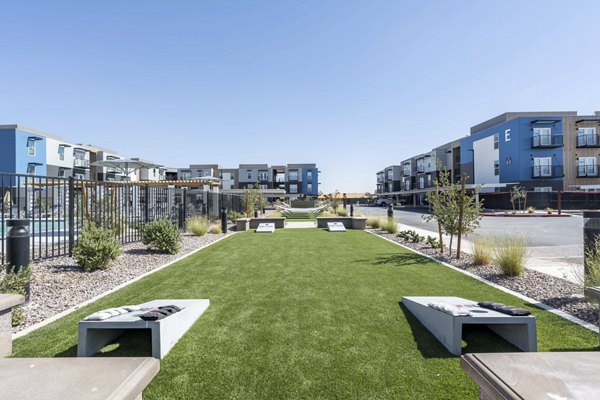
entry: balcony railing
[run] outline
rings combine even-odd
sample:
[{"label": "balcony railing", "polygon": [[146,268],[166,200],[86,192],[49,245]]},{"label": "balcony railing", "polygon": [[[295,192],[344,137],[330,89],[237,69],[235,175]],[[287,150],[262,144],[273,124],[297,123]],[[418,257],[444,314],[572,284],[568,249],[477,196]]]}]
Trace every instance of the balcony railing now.
[{"label": "balcony railing", "polygon": [[586,165],[584,166],[578,166],[577,171],[577,177],[598,177],[599,175],[598,165]]},{"label": "balcony railing", "polygon": [[551,178],[562,177],[564,176],[563,171],[563,165],[541,165],[537,166],[532,166],[532,178]]},{"label": "balcony railing", "polygon": [[75,158],[74,161],[74,167],[83,168],[89,168],[90,166],[90,161],[85,159],[79,159]]},{"label": "balcony railing", "polygon": [[532,139],[532,148],[554,148],[563,146],[563,134],[559,135],[534,135]]},{"label": "balcony railing", "polygon": [[600,147],[600,138],[598,134],[581,134],[577,136],[577,147]]},{"label": "balcony railing", "polygon": [[410,169],[406,169],[404,170],[403,171],[403,176],[410,176],[411,174],[411,173]]},{"label": "balcony railing", "polygon": [[424,173],[425,171],[425,166],[417,166],[417,171],[415,172],[420,173]]}]

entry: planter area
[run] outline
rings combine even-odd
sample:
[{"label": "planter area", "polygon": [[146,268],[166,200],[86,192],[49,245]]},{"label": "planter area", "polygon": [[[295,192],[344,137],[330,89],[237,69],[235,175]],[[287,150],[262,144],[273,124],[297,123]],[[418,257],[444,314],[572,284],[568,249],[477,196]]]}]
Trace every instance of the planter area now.
[{"label": "planter area", "polygon": [[154,250],[149,250],[140,241],[122,246],[122,253],[109,269],[86,272],[76,264],[75,259],[67,256],[54,258],[34,263],[32,268],[31,291],[30,300],[23,308],[26,318],[26,322],[18,327],[14,327],[12,331],[17,332],[42,321],[129,281],[139,276],[158,268],[199,248],[207,245],[225,236],[224,234],[207,234],[203,236],[193,236],[186,233],[182,236],[181,247],[178,253],[173,255],[160,253]]},{"label": "planter area", "polygon": [[450,258],[446,252],[442,255],[437,248],[435,249],[424,243],[413,243],[403,239],[394,234],[389,234],[384,231],[371,229],[370,231],[385,238],[425,254],[440,261],[454,266],[501,286],[524,295],[552,307],[568,313],[580,319],[598,326],[599,311],[597,303],[588,301],[583,295],[583,287],[568,281],[532,270],[526,269],[523,275],[515,277],[506,276],[497,266],[492,265],[478,266],[473,264],[473,257],[469,254],[461,252],[461,260],[456,260],[456,252]]}]

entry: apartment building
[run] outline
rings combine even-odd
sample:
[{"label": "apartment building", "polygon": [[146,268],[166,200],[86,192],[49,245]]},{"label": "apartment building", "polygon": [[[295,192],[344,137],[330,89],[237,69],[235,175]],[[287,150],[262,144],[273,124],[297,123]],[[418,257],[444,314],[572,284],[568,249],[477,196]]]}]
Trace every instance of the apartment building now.
[{"label": "apartment building", "polygon": [[36,175],[46,175],[47,170],[46,155],[48,134],[44,132],[36,130],[19,125],[0,125],[0,172]]},{"label": "apartment building", "polygon": [[516,184],[532,191],[585,190],[592,188],[600,188],[600,172],[598,167],[600,154],[600,137],[598,131],[600,124],[600,111],[590,115],[579,115],[574,111],[551,111],[547,112],[507,112],[471,127],[469,135],[438,147],[427,153],[412,157],[401,162],[402,179],[399,191],[386,190],[385,170],[376,173],[377,178],[376,187],[377,193],[388,193],[403,197],[411,197],[414,204],[422,203],[426,192],[432,190],[434,179],[439,173],[437,165],[450,172],[452,181],[456,182],[462,176],[466,176],[467,185],[480,185],[483,191],[504,191]]}]

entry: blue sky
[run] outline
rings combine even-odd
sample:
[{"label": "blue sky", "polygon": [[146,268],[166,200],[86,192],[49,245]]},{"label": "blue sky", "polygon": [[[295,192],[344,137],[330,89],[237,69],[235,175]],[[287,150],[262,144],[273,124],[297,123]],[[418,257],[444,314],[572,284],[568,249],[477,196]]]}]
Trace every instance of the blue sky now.
[{"label": "blue sky", "polygon": [[569,110],[589,113],[600,109],[598,77],[600,54],[598,50],[600,2],[594,1],[180,1],[52,1],[0,0],[0,123],[18,123],[59,135],[69,140],[112,148],[127,156],[139,156],[171,167],[184,167],[191,163],[217,163],[228,167],[243,163],[272,163],[316,162],[320,166],[322,191],[374,192],[376,170],[469,133],[469,127],[505,111]]}]

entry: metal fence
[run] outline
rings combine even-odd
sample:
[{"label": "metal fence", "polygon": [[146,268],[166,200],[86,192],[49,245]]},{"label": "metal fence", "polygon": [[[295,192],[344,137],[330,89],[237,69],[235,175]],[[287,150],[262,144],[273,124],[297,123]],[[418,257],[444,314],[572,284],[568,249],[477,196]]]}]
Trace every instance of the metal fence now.
[{"label": "metal fence", "polygon": [[[549,207],[555,210],[595,210],[600,209],[600,192],[562,191],[560,193],[556,192],[528,192],[526,203],[523,201],[515,206],[521,208],[525,205],[539,209],[543,209]],[[479,196],[483,201],[484,207],[488,209],[512,209],[511,196],[511,192],[502,192],[500,193],[480,193]]]},{"label": "metal fence", "polygon": [[5,263],[5,252],[6,220],[11,219],[28,219],[31,238],[31,259],[36,260],[71,254],[74,245],[83,228],[89,224],[115,230],[118,238],[123,244],[142,240],[141,225],[163,218],[169,219],[181,229],[185,229],[186,222],[189,217],[196,215],[206,216],[212,219],[218,218],[222,206],[234,211],[241,211],[242,205],[240,196],[225,195],[201,188],[186,188],[162,185],[157,183],[98,181],[5,173],[0,173],[0,262]]}]

